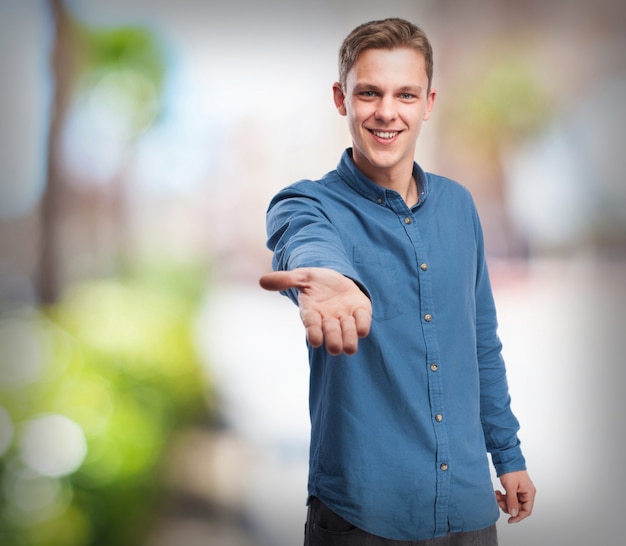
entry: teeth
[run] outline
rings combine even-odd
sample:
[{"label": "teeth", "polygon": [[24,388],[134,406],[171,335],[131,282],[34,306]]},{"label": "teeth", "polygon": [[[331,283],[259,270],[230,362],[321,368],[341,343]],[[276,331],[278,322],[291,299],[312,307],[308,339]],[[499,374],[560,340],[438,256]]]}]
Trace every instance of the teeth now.
[{"label": "teeth", "polygon": [[379,138],[386,139],[391,139],[395,137],[398,133],[399,132],[389,132],[373,131],[373,134]]}]

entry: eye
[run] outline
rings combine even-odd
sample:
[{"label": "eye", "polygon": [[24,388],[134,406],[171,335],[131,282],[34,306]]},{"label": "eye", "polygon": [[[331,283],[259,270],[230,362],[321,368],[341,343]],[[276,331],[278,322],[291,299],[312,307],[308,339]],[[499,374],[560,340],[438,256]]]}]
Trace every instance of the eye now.
[{"label": "eye", "polygon": [[371,98],[376,96],[376,93],[373,91],[369,90],[365,90],[360,93],[360,95],[367,98]]},{"label": "eye", "polygon": [[400,99],[402,100],[409,101],[414,100],[418,97],[416,95],[409,93],[401,93],[400,95]]}]

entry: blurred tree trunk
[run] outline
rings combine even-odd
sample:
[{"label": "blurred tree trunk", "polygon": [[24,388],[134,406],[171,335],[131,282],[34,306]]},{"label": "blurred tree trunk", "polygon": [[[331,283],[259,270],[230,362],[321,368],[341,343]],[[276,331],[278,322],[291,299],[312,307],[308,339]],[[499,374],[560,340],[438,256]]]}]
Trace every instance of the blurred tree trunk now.
[{"label": "blurred tree trunk", "polygon": [[38,269],[37,290],[40,303],[45,305],[54,302],[57,298],[61,288],[60,253],[60,226],[63,215],[63,200],[64,186],[62,176],[60,155],[61,135],[71,96],[72,82],[75,72],[75,52],[73,31],[70,18],[62,0],[47,0],[54,28],[54,36],[51,51],[50,66],[53,85],[48,142],[47,165],[47,182],[40,209],[40,252]]}]

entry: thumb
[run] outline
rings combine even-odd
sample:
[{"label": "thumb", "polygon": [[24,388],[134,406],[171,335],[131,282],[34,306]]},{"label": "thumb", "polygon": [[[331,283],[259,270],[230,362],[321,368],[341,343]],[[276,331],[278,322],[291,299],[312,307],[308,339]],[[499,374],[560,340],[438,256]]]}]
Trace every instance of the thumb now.
[{"label": "thumb", "polygon": [[507,511],[511,518],[516,518],[519,513],[519,503],[518,499],[517,490],[513,490],[512,488],[505,488],[506,493],[506,497]]},{"label": "thumb", "polygon": [[259,280],[259,283],[262,288],[272,291],[282,291],[299,286],[295,274],[291,271],[277,271],[262,275]]}]

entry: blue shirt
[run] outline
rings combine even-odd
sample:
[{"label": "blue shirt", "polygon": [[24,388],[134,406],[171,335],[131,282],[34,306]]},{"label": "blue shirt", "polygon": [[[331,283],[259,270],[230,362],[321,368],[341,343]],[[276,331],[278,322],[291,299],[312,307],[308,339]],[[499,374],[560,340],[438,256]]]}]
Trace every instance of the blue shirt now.
[{"label": "blue shirt", "polygon": [[[303,180],[284,189],[271,200],[267,216],[268,246],[274,253],[273,267],[279,271],[309,266],[332,268],[356,281],[372,299],[373,319],[369,336],[360,340],[357,354],[332,356],[323,348],[309,348],[311,440],[308,490],[342,517],[369,533],[397,540],[423,540],[452,532],[477,530],[495,523],[499,514],[490,475],[488,451],[498,474],[526,469],[517,434],[519,425],[510,408],[510,398],[497,330],[496,312],[485,259],[482,228],[470,193],[456,182],[423,171],[416,163],[413,171],[420,195],[419,203],[410,209],[399,194],[373,183],[356,168],[347,149],[336,169],[317,181]],[[285,293],[297,304],[297,290]]]}]

